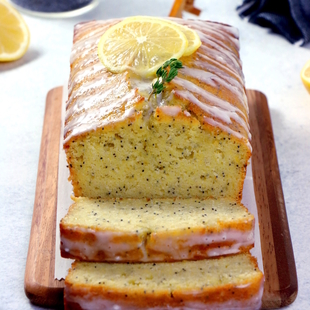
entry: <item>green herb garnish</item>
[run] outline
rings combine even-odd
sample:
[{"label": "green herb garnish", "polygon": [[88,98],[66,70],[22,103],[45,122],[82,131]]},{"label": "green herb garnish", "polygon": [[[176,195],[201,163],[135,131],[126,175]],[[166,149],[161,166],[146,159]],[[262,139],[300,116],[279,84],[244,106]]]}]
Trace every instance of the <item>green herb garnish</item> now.
[{"label": "green herb garnish", "polygon": [[[163,83],[169,83],[173,78],[177,76],[178,72],[178,69],[183,68],[182,63],[182,62],[176,59],[172,58],[164,63],[156,72],[157,80],[153,85],[152,83],[152,91],[148,99],[148,101],[153,94],[157,95],[161,93],[166,87]],[[168,67],[170,67],[170,68],[169,72],[167,71]]]}]

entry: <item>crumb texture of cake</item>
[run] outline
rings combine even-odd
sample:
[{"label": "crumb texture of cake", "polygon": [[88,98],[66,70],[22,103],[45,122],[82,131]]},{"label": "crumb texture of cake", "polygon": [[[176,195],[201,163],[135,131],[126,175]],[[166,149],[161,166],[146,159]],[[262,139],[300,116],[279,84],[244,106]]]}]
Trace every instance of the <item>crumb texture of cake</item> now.
[{"label": "crumb texture of cake", "polygon": [[170,82],[162,94],[147,99],[151,90],[152,80],[143,79],[127,71],[117,74],[110,73],[102,64],[97,54],[97,45],[102,33],[120,20],[94,21],[80,24],[75,27],[74,40],[71,57],[71,70],[69,84],[69,96],[66,109],[64,143],[70,174],[75,196],[94,198],[118,197],[127,198],[159,198],[168,197],[191,198],[216,198],[225,197],[240,200],[247,166],[251,153],[247,100],[245,95],[244,82],[239,54],[238,34],[234,28],[223,24],[201,21],[187,21],[179,19],[172,20],[196,30],[203,44],[191,55],[180,58],[185,68],[179,70],[178,76]]},{"label": "crumb texture of cake", "polygon": [[104,309],[222,309],[259,309],[261,305],[261,300],[263,289],[263,275],[258,269],[256,260],[248,254],[238,254],[214,259],[195,261],[186,261],[170,263],[142,263],[136,264],[80,262],[74,262],[65,281],[65,289],[64,293],[65,309],[99,310]]},{"label": "crumb texture of cake", "polygon": [[63,257],[89,261],[118,261],[131,262],[191,260],[223,255],[233,254],[246,251],[252,248],[254,244],[254,216],[241,204],[229,199],[207,199],[203,200],[195,199],[98,199],[76,198],[67,215],[60,222],[61,252]]}]

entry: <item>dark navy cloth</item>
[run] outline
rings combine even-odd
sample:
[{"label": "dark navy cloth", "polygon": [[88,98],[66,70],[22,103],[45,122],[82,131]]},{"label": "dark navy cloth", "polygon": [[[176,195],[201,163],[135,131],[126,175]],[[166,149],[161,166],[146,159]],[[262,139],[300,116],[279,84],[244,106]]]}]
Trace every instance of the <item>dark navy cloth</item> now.
[{"label": "dark navy cloth", "polygon": [[237,9],[241,17],[249,17],[249,22],[265,27],[271,28],[275,32],[284,36],[289,42],[294,43],[302,39],[302,45],[307,44],[310,40],[310,0],[244,0],[242,4]]}]

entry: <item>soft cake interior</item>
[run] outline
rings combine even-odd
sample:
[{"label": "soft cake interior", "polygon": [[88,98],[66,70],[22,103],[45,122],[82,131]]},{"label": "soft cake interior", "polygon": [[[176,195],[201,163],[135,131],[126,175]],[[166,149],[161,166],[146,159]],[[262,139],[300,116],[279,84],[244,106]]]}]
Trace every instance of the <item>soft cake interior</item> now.
[{"label": "soft cake interior", "polygon": [[75,198],[75,203],[71,206],[67,215],[60,222],[61,244],[61,253],[63,257],[94,261],[142,262],[173,261],[188,259],[201,259],[209,257],[238,253],[252,249],[254,241],[253,233],[254,227],[254,218],[243,205],[229,199],[207,199],[203,200],[190,198],[186,199],[167,198],[163,199],[90,199],[82,198]]},{"label": "soft cake interior", "polygon": [[207,231],[213,233],[222,232],[222,228],[229,229],[237,229],[241,231],[252,229],[254,217],[242,204],[238,204],[232,200],[228,199],[222,199],[216,200],[212,199],[198,200],[192,198],[186,199],[107,199],[98,199],[78,198],[70,208],[68,213],[61,221],[62,225],[68,225],[68,227],[81,227],[127,233],[146,233],[176,231],[181,231],[185,230],[192,234],[198,228],[203,228]]},{"label": "soft cake interior", "polygon": [[233,136],[219,129],[211,130],[203,129],[199,121],[192,117],[175,117],[164,114],[159,109],[146,121],[139,117],[133,122],[127,121],[102,128],[73,140],[67,151],[67,157],[70,165],[71,177],[75,187],[75,195],[93,198],[106,197],[121,197],[125,198],[146,197],[152,198],[165,197],[179,197],[183,198],[196,197],[202,198],[209,197],[229,197],[240,199],[249,150],[246,146]]},{"label": "soft cake interior", "polygon": [[[83,304],[100,304],[101,298],[105,307],[107,303],[112,307],[118,305],[120,309],[142,309],[144,301],[148,303],[148,307],[172,308],[182,306],[186,307],[187,302],[191,303],[190,308],[203,309],[207,306],[199,302],[207,303],[217,309],[221,308],[223,302],[228,301],[228,308],[244,309],[257,308],[259,304],[263,276],[257,267],[255,260],[248,254],[240,254],[238,255],[207,260],[170,263],[119,264],[94,263],[78,262],[74,263],[66,279],[65,296],[68,303],[77,293],[81,294],[84,289]],[[88,286],[92,288],[94,296],[86,295]]]}]

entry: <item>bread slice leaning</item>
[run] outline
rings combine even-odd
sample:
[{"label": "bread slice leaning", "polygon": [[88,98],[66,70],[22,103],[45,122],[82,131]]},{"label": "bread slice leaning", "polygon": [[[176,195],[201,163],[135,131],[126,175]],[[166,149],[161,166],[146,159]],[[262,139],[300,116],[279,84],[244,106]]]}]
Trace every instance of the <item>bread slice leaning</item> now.
[{"label": "bread slice leaning", "polygon": [[242,204],[230,199],[167,199],[100,199],[74,198],[75,202],[70,208],[68,213],[60,222],[61,242],[61,253],[63,257],[89,261],[113,261],[136,262],[159,261],[174,261],[188,259],[198,259],[247,251],[254,246],[254,217]]},{"label": "bread slice leaning", "polygon": [[247,253],[225,256],[218,258],[195,261],[187,261],[168,263],[142,263],[134,264],[112,263],[74,262],[66,278],[64,296],[65,304],[65,309],[90,309],[94,310],[101,309],[191,309],[259,309],[263,290],[263,275],[258,269],[256,259]]}]

